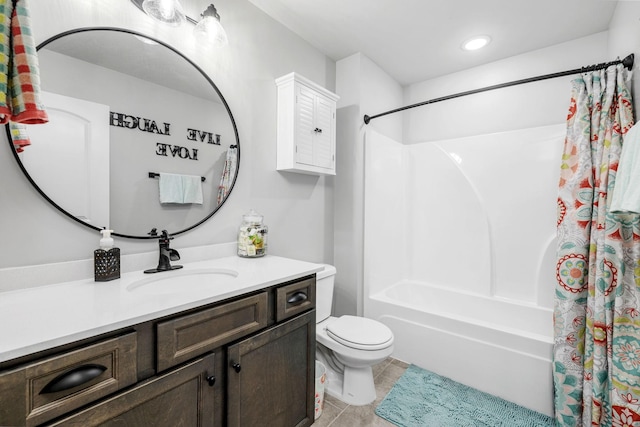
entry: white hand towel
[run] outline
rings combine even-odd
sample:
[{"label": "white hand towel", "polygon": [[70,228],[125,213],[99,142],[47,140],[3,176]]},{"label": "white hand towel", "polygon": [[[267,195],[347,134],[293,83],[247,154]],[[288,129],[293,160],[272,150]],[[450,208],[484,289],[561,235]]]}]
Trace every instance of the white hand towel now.
[{"label": "white hand towel", "polygon": [[200,176],[182,175],[178,174],[160,173],[159,182],[159,191],[160,203],[195,204],[203,204],[203,196],[201,180]]},{"label": "white hand towel", "polygon": [[199,204],[203,204],[203,200],[202,181],[200,176],[182,175],[183,195],[183,203]]},{"label": "white hand towel", "polygon": [[159,173],[159,193],[160,203],[183,203],[183,197],[182,176],[177,174]]},{"label": "white hand towel", "polygon": [[610,213],[631,213],[640,214],[640,129],[638,123],[628,131],[624,137],[623,144],[616,176],[612,200],[609,209]]}]

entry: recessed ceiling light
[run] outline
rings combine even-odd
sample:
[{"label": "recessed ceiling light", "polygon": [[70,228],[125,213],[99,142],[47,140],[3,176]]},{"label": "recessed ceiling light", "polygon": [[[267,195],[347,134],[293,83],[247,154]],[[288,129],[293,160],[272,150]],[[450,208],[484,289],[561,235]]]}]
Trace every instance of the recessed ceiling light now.
[{"label": "recessed ceiling light", "polygon": [[462,45],[462,50],[476,50],[481,48],[487,45],[491,40],[490,36],[486,36],[482,35],[484,36],[479,36],[471,38],[465,41]]}]

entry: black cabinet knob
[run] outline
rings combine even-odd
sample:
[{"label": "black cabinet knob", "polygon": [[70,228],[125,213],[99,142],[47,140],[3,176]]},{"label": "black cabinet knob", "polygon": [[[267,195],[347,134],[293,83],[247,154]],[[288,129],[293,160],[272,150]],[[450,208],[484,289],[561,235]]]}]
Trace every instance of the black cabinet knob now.
[{"label": "black cabinet knob", "polygon": [[206,377],[207,383],[208,381],[209,386],[214,386],[216,380],[215,376],[211,375],[211,376]]},{"label": "black cabinet knob", "polygon": [[232,364],[233,369],[238,373],[241,371],[241,366],[238,362]]}]

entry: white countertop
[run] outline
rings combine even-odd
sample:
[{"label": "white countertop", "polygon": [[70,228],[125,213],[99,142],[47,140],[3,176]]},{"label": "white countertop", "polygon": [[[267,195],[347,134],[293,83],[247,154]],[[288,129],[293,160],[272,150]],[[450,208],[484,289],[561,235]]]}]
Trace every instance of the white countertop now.
[{"label": "white countertop", "polygon": [[[200,306],[230,298],[321,271],[323,265],[268,255],[261,258],[242,258],[234,256],[190,263],[181,263],[185,268],[168,272],[145,274],[141,271],[123,274],[120,279],[106,282],[95,282],[93,278],[5,292],[0,292],[0,363],[33,353]],[[213,286],[191,286],[180,283],[181,277],[186,280],[210,269],[224,269],[238,272],[238,276],[232,279],[226,275],[208,277]],[[161,291],[156,294],[153,289],[156,279]],[[175,278],[175,284],[166,285],[169,277]],[[151,282],[132,291],[136,286],[146,282]]]}]

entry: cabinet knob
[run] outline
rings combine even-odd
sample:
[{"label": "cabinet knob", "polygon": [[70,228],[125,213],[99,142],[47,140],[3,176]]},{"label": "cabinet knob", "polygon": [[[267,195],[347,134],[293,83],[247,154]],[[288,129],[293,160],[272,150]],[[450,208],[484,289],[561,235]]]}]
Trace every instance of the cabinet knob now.
[{"label": "cabinet knob", "polygon": [[322,129],[318,128],[316,128],[315,127],[314,132],[318,133],[322,133]]},{"label": "cabinet knob", "polygon": [[238,373],[240,373],[241,369],[241,365],[238,363],[236,362],[232,364],[233,369]]},{"label": "cabinet knob", "polygon": [[214,375],[213,375],[206,377],[207,383],[208,381],[209,386],[214,386],[216,379]]}]

